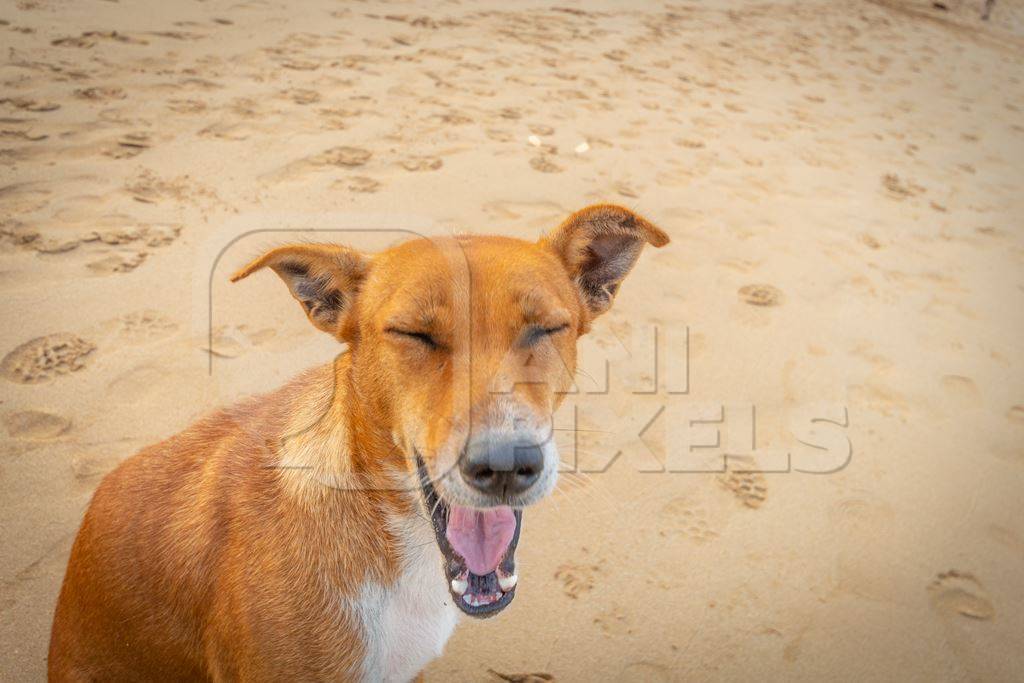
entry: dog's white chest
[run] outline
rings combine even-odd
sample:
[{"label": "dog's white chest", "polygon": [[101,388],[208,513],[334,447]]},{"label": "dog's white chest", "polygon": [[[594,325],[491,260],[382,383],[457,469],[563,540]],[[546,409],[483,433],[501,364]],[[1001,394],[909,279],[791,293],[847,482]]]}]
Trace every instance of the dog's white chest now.
[{"label": "dog's white chest", "polygon": [[426,524],[417,524],[426,528],[426,535],[416,528],[403,532],[405,547],[409,549],[404,560],[402,573],[395,584],[387,587],[368,582],[362,586],[359,597],[353,606],[361,623],[366,649],[362,672],[365,681],[405,682],[411,680],[432,660],[440,656],[455,627],[459,615],[446,586],[436,545]]}]

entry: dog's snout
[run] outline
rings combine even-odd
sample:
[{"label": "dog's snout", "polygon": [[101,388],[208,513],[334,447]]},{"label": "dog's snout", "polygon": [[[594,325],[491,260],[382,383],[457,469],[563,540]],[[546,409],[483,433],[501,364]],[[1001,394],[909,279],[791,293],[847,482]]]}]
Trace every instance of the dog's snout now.
[{"label": "dog's snout", "polygon": [[541,447],[536,444],[513,438],[499,438],[478,442],[467,447],[460,461],[461,475],[468,485],[481,493],[497,496],[503,499],[526,491],[539,479],[543,469],[544,459]]}]

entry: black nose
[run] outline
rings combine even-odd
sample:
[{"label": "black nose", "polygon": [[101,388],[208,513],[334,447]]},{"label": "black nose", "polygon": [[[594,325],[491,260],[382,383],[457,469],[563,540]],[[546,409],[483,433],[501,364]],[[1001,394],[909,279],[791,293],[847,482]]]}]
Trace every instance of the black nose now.
[{"label": "black nose", "polygon": [[543,466],[543,454],[539,445],[515,439],[498,437],[479,441],[468,446],[460,461],[461,474],[468,485],[480,492],[505,498],[525,491],[539,479]]}]

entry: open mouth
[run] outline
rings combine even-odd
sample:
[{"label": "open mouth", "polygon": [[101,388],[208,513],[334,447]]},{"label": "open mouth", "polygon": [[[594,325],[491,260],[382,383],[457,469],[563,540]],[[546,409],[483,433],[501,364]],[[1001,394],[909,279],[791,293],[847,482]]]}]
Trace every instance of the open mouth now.
[{"label": "open mouth", "polygon": [[450,504],[439,496],[431,482],[424,463],[417,453],[418,474],[425,503],[430,514],[436,540],[444,558],[444,568],[450,591],[458,607],[467,614],[481,618],[492,616],[504,609],[514,598],[517,580],[514,555],[521,528],[522,511],[506,506],[478,509]]}]

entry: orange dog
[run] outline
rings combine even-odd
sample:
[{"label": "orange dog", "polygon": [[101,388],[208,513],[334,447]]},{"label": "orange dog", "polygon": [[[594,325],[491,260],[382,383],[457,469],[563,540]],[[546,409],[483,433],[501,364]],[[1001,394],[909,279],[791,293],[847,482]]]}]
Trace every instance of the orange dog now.
[{"label": "orange dog", "polygon": [[341,246],[304,244],[276,248],[235,274],[235,281],[267,266],[281,276],[314,325],[350,345],[335,363],[308,371],[281,389],[217,413],[126,461],[100,483],[75,541],[55,614],[49,654],[49,678],[54,681],[177,680],[410,680],[441,652],[461,613],[491,616],[510,604],[517,587],[514,556],[524,509],[549,493],[556,482],[558,457],[550,436],[550,418],[573,379],[577,339],[610,304],[645,243],[660,247],[669,241],[665,233],[625,208],[600,204],[577,212],[538,244],[498,236],[412,240],[371,257]]}]

